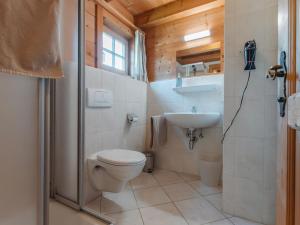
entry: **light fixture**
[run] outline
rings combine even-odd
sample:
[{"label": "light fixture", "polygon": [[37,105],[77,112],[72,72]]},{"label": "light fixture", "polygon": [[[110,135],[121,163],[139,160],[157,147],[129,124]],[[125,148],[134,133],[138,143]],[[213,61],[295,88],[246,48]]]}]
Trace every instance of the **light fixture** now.
[{"label": "light fixture", "polygon": [[205,30],[195,33],[189,34],[184,36],[184,41],[190,41],[203,38],[208,37],[212,34],[211,33],[210,30]]}]

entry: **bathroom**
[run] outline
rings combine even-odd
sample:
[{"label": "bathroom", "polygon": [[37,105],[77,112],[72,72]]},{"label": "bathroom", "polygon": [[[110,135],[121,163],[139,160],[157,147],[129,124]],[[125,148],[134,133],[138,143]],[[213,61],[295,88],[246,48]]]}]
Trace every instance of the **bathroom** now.
[{"label": "bathroom", "polygon": [[[5,128],[15,121],[17,125],[8,131],[0,129],[0,142],[10,150],[9,154],[0,154],[0,158],[7,159],[0,167],[2,171],[11,171],[2,174],[8,185],[0,189],[0,202],[9,202],[12,198],[17,199],[19,213],[14,219],[10,219],[9,212],[16,206],[12,203],[7,205],[0,204],[0,225],[24,224],[53,225],[81,224],[102,225],[297,225],[297,186],[296,166],[289,166],[284,154],[293,157],[289,151],[279,147],[283,143],[290,147],[296,139],[282,140],[285,133],[289,137],[295,134],[287,128],[285,98],[296,92],[291,85],[293,79],[285,79],[287,70],[281,49],[288,49],[282,30],[289,28],[284,22],[291,24],[282,14],[287,13],[287,3],[299,7],[298,1],[272,0],[255,1],[239,0],[71,0],[56,0],[60,14],[58,20],[61,57],[63,77],[37,79],[38,75],[28,78],[21,76],[6,76],[7,66],[2,64],[0,55],[0,99],[4,106],[0,118]],[[288,211],[287,203],[296,205],[294,223],[281,222],[288,217],[284,210]],[[9,184],[15,184],[18,180],[10,180],[9,176],[27,180],[23,195],[21,187],[9,190]],[[17,174],[13,169],[19,163],[29,168]],[[20,149],[22,145],[30,153],[22,160]],[[291,182],[285,179],[288,173],[296,174]],[[4,100],[9,94],[12,98],[13,104]],[[293,193],[287,187],[296,182]],[[9,87],[15,85],[19,91],[15,93]],[[282,87],[283,82],[289,85],[287,89]],[[290,193],[294,202],[285,196]],[[293,60],[287,60],[288,66],[292,65]],[[8,163],[13,158],[17,158],[14,163]],[[283,180],[290,183],[278,184]],[[31,205],[25,212],[26,204]],[[27,111],[22,113],[21,106]]]}]

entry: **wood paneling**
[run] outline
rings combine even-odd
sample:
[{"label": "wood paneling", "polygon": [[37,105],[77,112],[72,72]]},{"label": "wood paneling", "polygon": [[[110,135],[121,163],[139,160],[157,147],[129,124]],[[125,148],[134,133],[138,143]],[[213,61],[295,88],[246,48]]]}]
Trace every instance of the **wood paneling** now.
[{"label": "wood paneling", "polygon": [[[188,49],[210,44],[217,42],[221,42],[221,50],[222,58],[223,60],[224,24],[224,7],[219,7],[203,13],[198,14],[158,26],[145,29],[146,35],[147,66],[149,79],[150,81],[174,78],[176,75],[176,52],[182,50]],[[196,32],[210,28],[212,36],[210,37],[184,43],[183,36],[187,34]]]},{"label": "wood paneling", "polygon": [[[295,177],[295,191],[296,189],[295,198],[295,224],[300,224],[300,133],[298,130],[296,133],[296,155],[295,162],[296,160]],[[295,23],[296,29],[296,57],[296,61],[297,69],[296,67],[297,79],[297,87],[296,91],[300,93],[300,41],[300,0],[296,0],[296,17],[296,25]]]},{"label": "wood paneling", "polygon": [[94,0],[96,4],[101,6],[104,9],[115,16],[115,17],[127,26],[128,26],[132,29],[138,29],[135,25],[133,15],[117,0],[112,0],[108,2],[104,0]]},{"label": "wood paneling", "polygon": [[125,25],[121,22],[113,15],[107,11],[105,10],[103,10],[103,23],[111,29],[113,30],[122,36],[128,39],[133,38],[134,34],[132,30],[127,26]]},{"label": "wood paneling", "polygon": [[197,14],[203,12],[219,7],[224,6],[224,0],[196,0],[198,1],[192,0],[177,0],[168,4],[154,9],[143,14],[139,15],[135,17],[135,23],[138,27],[142,28],[156,26],[169,22],[180,19]]},{"label": "wood paneling", "polygon": [[118,0],[134,15],[135,15],[143,13],[152,9],[169,3],[176,0]]},{"label": "wood paneling", "polygon": [[[102,34],[104,29],[104,25],[108,26],[108,27],[129,40],[133,40],[134,34],[132,26],[128,26],[123,23],[118,16],[120,13],[124,16],[129,23],[133,23],[133,17],[128,10],[124,8],[121,4],[114,0],[108,2],[100,0],[85,0],[85,25],[86,29],[85,31],[86,47],[85,60],[87,65],[94,67],[101,67],[102,57],[102,48],[101,44],[102,42]],[[114,11],[118,11],[118,15],[115,15]],[[103,7],[102,4],[110,10],[110,11]],[[132,47],[132,42],[130,41],[130,47]]]},{"label": "wood paneling", "polygon": [[94,1],[92,0],[86,0],[85,3],[85,26],[86,50],[85,57],[86,65],[88,65],[94,67],[96,66],[95,45],[96,47],[96,35],[95,31],[96,23],[95,17],[96,19],[96,5]]},{"label": "wood paneling", "polygon": [[96,6],[96,18],[95,16],[96,24],[96,40],[95,49],[94,51],[96,55],[95,61],[96,67],[100,68],[102,64],[103,55],[102,51],[103,49],[102,45],[103,41],[103,34],[102,36],[104,29],[104,10],[101,6],[97,5]]}]

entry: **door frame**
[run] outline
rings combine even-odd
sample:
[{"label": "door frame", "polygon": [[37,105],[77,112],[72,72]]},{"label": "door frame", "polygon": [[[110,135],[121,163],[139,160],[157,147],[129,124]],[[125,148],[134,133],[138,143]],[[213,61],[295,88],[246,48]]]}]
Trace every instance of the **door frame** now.
[{"label": "door frame", "polygon": [[[276,214],[276,225],[295,225],[295,189],[296,179],[295,174],[296,170],[296,163],[295,159],[296,155],[296,130],[287,127],[287,144],[286,149],[278,149],[278,151],[282,153],[278,160],[279,165],[276,166],[281,167],[277,174],[278,180],[277,200],[276,207],[277,207]],[[297,0],[287,0],[289,5],[288,8],[288,22],[289,20],[288,28],[289,32],[288,43],[288,55],[287,88],[287,97],[295,93],[296,93],[296,47],[297,29],[296,25],[297,13]],[[285,118],[284,121],[285,126],[287,126],[287,118]]]}]

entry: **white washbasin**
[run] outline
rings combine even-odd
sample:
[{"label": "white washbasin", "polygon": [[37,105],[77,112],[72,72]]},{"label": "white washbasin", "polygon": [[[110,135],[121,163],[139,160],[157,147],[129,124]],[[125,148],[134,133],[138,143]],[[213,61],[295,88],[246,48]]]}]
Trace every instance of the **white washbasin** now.
[{"label": "white washbasin", "polygon": [[201,113],[183,112],[180,112],[176,113],[164,113],[165,118],[172,124],[182,128],[195,129],[212,127],[218,123],[220,119],[220,113]]}]

